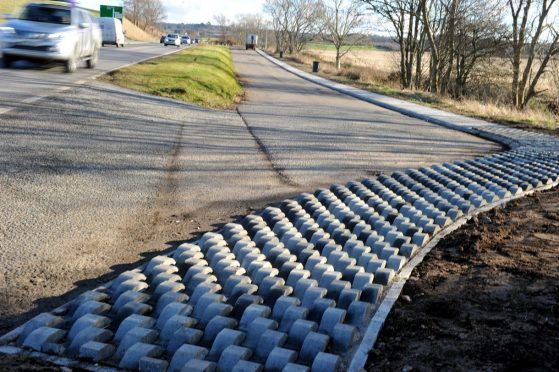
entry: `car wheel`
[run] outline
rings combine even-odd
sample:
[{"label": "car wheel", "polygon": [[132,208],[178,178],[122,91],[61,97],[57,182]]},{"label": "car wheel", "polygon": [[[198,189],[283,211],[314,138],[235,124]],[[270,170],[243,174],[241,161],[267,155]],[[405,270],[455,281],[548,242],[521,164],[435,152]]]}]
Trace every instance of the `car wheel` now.
[{"label": "car wheel", "polygon": [[78,60],[77,62],[77,58],[75,55],[65,62],[65,72],[68,73],[72,73],[76,71],[77,70]]},{"label": "car wheel", "polygon": [[3,56],[2,60],[2,64],[4,68],[10,68],[12,66],[12,62],[13,62],[12,58],[7,56]]},{"label": "car wheel", "polygon": [[101,47],[105,47],[105,43],[100,44],[103,46]]},{"label": "car wheel", "polygon": [[116,48],[120,48],[119,47],[118,41],[116,44],[115,42]]},{"label": "car wheel", "polygon": [[98,49],[96,48],[90,58],[86,61],[87,68],[92,69],[97,65],[99,53]]}]

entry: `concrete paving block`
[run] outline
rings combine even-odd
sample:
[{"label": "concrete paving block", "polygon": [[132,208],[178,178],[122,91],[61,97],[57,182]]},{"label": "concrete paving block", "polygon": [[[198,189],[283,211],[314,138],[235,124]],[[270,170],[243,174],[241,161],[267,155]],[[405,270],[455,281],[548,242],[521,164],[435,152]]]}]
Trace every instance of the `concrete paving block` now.
[{"label": "concrete paving block", "polygon": [[193,303],[194,305],[193,317],[200,319],[202,316],[205,310],[210,304],[215,303],[220,303],[226,301],[223,295],[218,294],[210,292],[208,294],[207,291],[208,289],[201,288],[202,286],[197,289],[201,292],[207,292],[198,296],[198,293],[194,293],[189,303]]},{"label": "concrete paving block", "polygon": [[161,334],[160,338],[165,341],[169,340],[173,337],[176,330],[182,327],[186,327],[190,328],[194,327],[197,323],[196,319],[187,316],[181,315],[174,315],[167,320],[164,325],[161,329]]},{"label": "concrete paving block", "polygon": [[352,325],[337,323],[333,328],[330,334],[332,341],[331,346],[331,350],[340,353],[345,353],[356,344],[359,342],[360,334],[356,327]]},{"label": "concrete paving block", "polygon": [[122,358],[129,348],[130,349],[134,345],[139,342],[150,344],[154,343],[156,341],[158,336],[158,332],[152,329],[137,327],[129,331],[123,338],[119,344],[115,355],[118,359]]},{"label": "concrete paving block", "polygon": [[279,322],[282,318],[288,307],[300,305],[301,301],[298,298],[289,296],[284,296],[286,297],[281,297],[277,299],[275,304],[273,308],[272,317],[275,320]]},{"label": "concrete paving block", "polygon": [[183,344],[173,355],[170,364],[169,368],[169,372],[182,371],[184,366],[186,368],[187,363],[192,360],[202,360],[206,358],[208,351],[206,348],[198,346],[187,344]]},{"label": "concrete paving block", "polygon": [[346,315],[346,311],[342,309],[336,308],[329,308],[325,310],[325,311],[320,322],[319,331],[330,335],[333,330],[335,325],[339,323],[343,323],[345,319]]},{"label": "concrete paving block", "polygon": [[308,314],[307,319],[317,322],[320,322],[324,313],[328,308],[335,307],[337,303],[333,299],[327,298],[320,298],[315,300],[312,305]]},{"label": "concrete paving block", "polygon": [[117,312],[115,318],[119,320],[123,319],[133,314],[137,314],[142,315],[148,314],[152,312],[152,307],[144,303],[138,302],[129,302],[120,308]]},{"label": "concrete paving block", "polygon": [[[192,266],[191,266],[187,269],[182,282],[188,287],[188,285],[190,281],[194,276],[198,274],[205,275],[210,275],[213,273],[213,269],[210,267],[206,265],[194,265]],[[205,260],[202,261],[206,262]]]},{"label": "concrete paving block", "polygon": [[283,372],[308,372],[310,371],[309,367],[300,364],[294,363],[289,363],[287,364],[286,364],[282,371]]},{"label": "concrete paving block", "polygon": [[232,367],[232,372],[261,372],[264,370],[264,366],[261,364],[254,362],[244,360],[240,360]]},{"label": "concrete paving block", "polygon": [[40,327],[61,328],[64,323],[64,319],[62,317],[54,315],[47,313],[43,313],[36,316],[30,320],[26,322],[24,326],[22,331],[19,336],[20,341],[22,341],[32,332]]},{"label": "concrete paving block", "polygon": [[257,345],[262,335],[268,330],[275,330],[278,328],[278,324],[274,319],[262,318],[260,317],[253,320],[249,325],[247,329],[241,329],[247,332],[245,340],[244,345],[251,348],[255,348]]},{"label": "concrete paving block", "polygon": [[315,332],[310,332],[305,338],[301,348],[299,357],[301,361],[306,364],[311,364],[313,360],[314,360],[318,353],[325,351],[328,346],[330,339],[331,338],[327,335]]},{"label": "concrete paving block", "polygon": [[387,262],[386,267],[393,270],[397,272],[405,265],[407,261],[405,257],[404,256],[396,255],[391,255],[391,256],[387,258]]},{"label": "concrete paving block", "polygon": [[[72,316],[72,320],[76,320],[88,314],[101,315],[107,314],[112,307],[108,304],[96,301],[86,301],[79,306],[75,311]],[[146,286],[147,288],[147,283]]]},{"label": "concrete paving block", "polygon": [[[67,337],[69,341],[72,341],[76,335],[84,329],[90,327],[104,328],[108,327],[111,323],[111,319],[107,317],[91,314],[87,314],[75,321],[69,331]],[[54,325],[61,325],[59,323]]]},{"label": "concrete paving block", "polygon": [[265,361],[270,352],[276,347],[282,347],[287,340],[288,336],[286,333],[274,330],[268,330],[264,331],[256,345],[255,350],[255,356],[258,361]]},{"label": "concrete paving block", "polygon": [[119,296],[115,302],[112,307],[112,312],[117,312],[125,305],[131,302],[142,303],[146,302],[151,298],[148,294],[140,292],[130,291],[126,291]]},{"label": "concrete paving block", "polygon": [[399,253],[408,259],[412,257],[419,251],[419,247],[416,245],[411,243],[407,243],[402,245],[399,250]]},{"label": "concrete paving block", "polygon": [[233,310],[233,306],[223,303],[213,303],[208,306],[203,314],[199,320],[200,324],[203,326],[207,325],[210,320],[217,316],[223,316],[225,317],[230,315]]},{"label": "concrete paving block", "polygon": [[266,371],[275,372],[281,372],[286,365],[290,363],[294,363],[297,358],[297,354],[295,351],[279,347],[272,350],[266,360],[265,367],[264,367]]},{"label": "concrete paving block", "polygon": [[[113,337],[113,333],[109,330],[90,326],[80,331],[73,339],[70,344],[68,348],[69,352],[74,355],[77,355],[82,345],[90,341],[105,342],[109,340]],[[57,342],[55,341],[48,341],[51,342]]]},{"label": "concrete paving block", "polygon": [[305,338],[310,332],[314,332],[318,330],[318,325],[316,322],[307,320],[300,319],[295,321],[292,325],[288,335],[287,343],[286,345],[290,348],[296,350],[300,349]]},{"label": "concrete paving block", "polygon": [[383,293],[383,286],[378,284],[367,284],[362,288],[361,293],[360,301],[362,301],[370,303],[374,305],[379,301]]},{"label": "concrete paving block", "polygon": [[358,326],[362,324],[366,324],[372,316],[374,308],[371,304],[366,302],[360,301],[355,301],[348,305],[347,312],[347,323],[353,325]]},{"label": "concrete paving block", "polygon": [[352,288],[359,290],[361,290],[368,284],[373,283],[374,279],[374,274],[364,272],[360,272],[355,275],[355,276],[352,283]]},{"label": "concrete paving block", "polygon": [[[89,301],[105,302],[109,302],[110,296],[106,293],[102,292],[98,290],[90,290],[92,291],[87,291],[83,293],[79,296],[75,300],[71,302],[71,311],[73,311],[83,303]],[[143,274],[134,272],[130,272],[130,275],[138,275],[136,276],[145,280],[145,276]],[[126,278],[131,277],[127,275],[118,283],[120,284]],[[115,281],[121,277],[119,276]],[[115,288],[119,286],[117,285]],[[125,273],[121,274],[124,275]]]},{"label": "concrete paving block", "polygon": [[326,264],[327,260],[326,256],[330,254],[333,250],[341,250],[341,247],[334,245],[329,244],[324,247],[322,254],[325,256],[317,256],[309,257],[306,262],[304,266],[305,269],[312,273],[312,272],[317,265],[319,265]]},{"label": "concrete paving block", "polygon": [[252,355],[252,351],[247,348],[235,345],[232,345],[224,349],[221,355],[217,364],[217,370],[220,372],[229,372],[233,371],[234,366],[241,360],[249,360]]},{"label": "concrete paving block", "polygon": [[169,265],[173,266],[176,265],[176,261],[172,258],[167,256],[161,256],[161,255],[153,258],[149,261],[144,270],[144,274],[148,276],[150,276],[154,268],[159,265]]},{"label": "concrete paving block", "polygon": [[195,345],[199,343],[203,336],[203,332],[197,329],[184,327],[179,327],[181,328],[176,329],[169,341],[167,345],[166,350],[169,355],[173,355],[183,344],[188,344]]},{"label": "concrete paving block", "polygon": [[156,325],[156,320],[150,317],[141,315],[134,314],[129,316],[121,322],[116,333],[114,338],[118,342],[120,342],[127,332],[136,327],[151,328]]},{"label": "concrete paving block", "polygon": [[328,292],[326,288],[318,287],[309,287],[305,292],[302,299],[302,306],[307,308],[310,309],[315,300],[325,297],[327,293]]},{"label": "concrete paving block", "polygon": [[322,274],[319,284],[320,287],[327,288],[328,290],[329,285],[335,280],[340,280],[342,277],[342,273],[337,271],[327,271]]},{"label": "concrete paving block", "polygon": [[[123,293],[127,291],[134,291],[139,292],[144,290],[148,288],[148,284],[146,282],[130,279],[132,280],[127,280],[123,282],[117,287],[113,293],[113,298],[117,298]],[[96,302],[98,301],[88,301],[87,303]],[[85,303],[84,304],[80,305],[81,308]]]},{"label": "concrete paving block", "polygon": [[207,343],[213,342],[216,336],[220,334],[223,331],[228,330],[232,330],[236,329],[238,324],[236,319],[230,317],[216,316],[210,320],[205,328],[203,337],[203,341]]},{"label": "concrete paving block", "polygon": [[394,279],[395,275],[395,273],[393,269],[387,268],[380,268],[375,271],[374,283],[379,284],[386,286]]},{"label": "concrete paving block", "polygon": [[280,323],[279,330],[283,332],[288,332],[295,321],[299,319],[306,319],[310,310],[305,307],[297,306],[289,306],[285,311],[281,319]]},{"label": "concrete paving block", "polygon": [[166,360],[156,358],[148,357],[142,357],[139,362],[139,372],[166,372],[169,364]]},{"label": "concrete paving block", "polygon": [[36,329],[29,333],[25,338],[22,345],[25,348],[29,348],[41,352],[43,345],[50,343],[57,343],[66,335],[66,331],[60,329],[43,326]]},{"label": "concrete paving block", "polygon": [[189,298],[185,293],[179,292],[170,292],[160,296],[157,302],[155,315],[159,316],[166,307],[168,305],[175,302],[180,303],[186,303]]},{"label": "concrete paving block", "polygon": [[323,352],[319,352],[321,353],[316,354],[311,366],[311,372],[338,372],[340,369],[340,358],[336,355]]},{"label": "concrete paving block", "polygon": [[338,308],[347,309],[351,303],[352,303],[359,300],[361,295],[361,291],[357,289],[349,288],[341,291],[340,295],[337,302],[337,306]]},{"label": "concrete paving block", "polygon": [[171,302],[162,310],[157,320],[157,326],[159,329],[163,329],[170,319],[175,316],[189,316],[192,312],[192,306],[183,303],[177,302]]},{"label": "concrete paving block", "polygon": [[253,321],[258,318],[267,318],[271,315],[271,311],[270,307],[262,305],[256,304],[252,304],[245,308],[240,321],[239,329],[247,330]]},{"label": "concrete paving block", "polygon": [[217,361],[223,352],[226,348],[232,345],[241,345],[245,338],[245,333],[240,331],[235,330],[226,328],[220,331],[215,338],[212,345],[209,353],[207,359],[213,361]]},{"label": "concrete paving block", "polygon": [[82,345],[79,349],[79,358],[91,360],[95,362],[99,362],[108,359],[114,354],[115,350],[114,346],[110,344],[94,341],[89,341]]}]

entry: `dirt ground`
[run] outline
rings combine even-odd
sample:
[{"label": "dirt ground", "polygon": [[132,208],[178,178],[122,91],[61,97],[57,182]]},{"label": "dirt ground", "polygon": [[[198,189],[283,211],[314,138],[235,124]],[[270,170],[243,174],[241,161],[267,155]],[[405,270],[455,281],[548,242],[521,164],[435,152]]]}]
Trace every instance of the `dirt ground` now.
[{"label": "dirt ground", "polygon": [[443,240],[438,245],[415,270],[388,318],[374,348],[369,355],[368,370],[432,371],[437,370],[559,370],[559,190],[553,190],[511,202],[506,207],[493,210],[477,217]]}]

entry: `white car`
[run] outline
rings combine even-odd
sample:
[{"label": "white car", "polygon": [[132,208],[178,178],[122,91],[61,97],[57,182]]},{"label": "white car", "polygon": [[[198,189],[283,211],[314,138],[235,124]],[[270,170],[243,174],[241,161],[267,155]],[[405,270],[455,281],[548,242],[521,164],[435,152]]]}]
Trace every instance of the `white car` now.
[{"label": "white car", "polygon": [[173,45],[179,47],[181,44],[181,39],[179,35],[177,34],[168,34],[165,38],[164,42],[164,46]]},{"label": "white car", "polygon": [[181,43],[183,44],[187,44],[185,45],[191,44],[191,38],[188,36],[185,35],[181,37]]},{"label": "white car", "polygon": [[46,3],[31,3],[26,5],[18,18],[9,20],[5,25],[0,51],[4,66],[8,69],[14,61],[20,60],[58,61],[64,64],[66,72],[74,72],[77,68],[80,61],[85,60],[88,68],[94,68],[98,60],[99,50],[101,46],[101,32],[99,26],[87,11],[62,2],[58,3],[50,2]]},{"label": "white car", "polygon": [[116,45],[116,47],[124,47],[125,39],[123,30],[122,23],[119,19],[110,17],[99,17],[99,23],[102,30],[102,46],[105,46],[107,44]]}]

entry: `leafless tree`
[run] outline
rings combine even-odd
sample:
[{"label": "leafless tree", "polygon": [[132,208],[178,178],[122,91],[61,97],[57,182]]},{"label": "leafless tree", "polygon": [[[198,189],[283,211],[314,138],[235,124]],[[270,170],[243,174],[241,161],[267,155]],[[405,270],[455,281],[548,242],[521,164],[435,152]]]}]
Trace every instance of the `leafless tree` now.
[{"label": "leafless tree", "polygon": [[349,52],[354,44],[360,42],[365,38],[364,29],[366,19],[362,3],[354,0],[324,0],[323,21],[324,26],[321,35],[323,39],[334,45],[336,52],[336,69],[340,69],[342,57]]},{"label": "leafless tree", "polygon": [[165,13],[162,1],[160,0],[125,0],[123,4],[125,13],[132,23],[141,28],[147,31],[152,32],[156,31],[165,18]]},{"label": "leafless tree", "polygon": [[262,14],[242,14],[238,16],[236,20],[231,27],[234,33],[237,44],[245,45],[246,36],[249,34],[254,33],[260,36],[260,40],[263,41],[263,35],[268,26],[268,25]]},{"label": "leafless tree", "polygon": [[531,99],[541,93],[537,88],[538,82],[546,71],[550,59],[559,53],[559,25],[557,18],[559,3],[555,0],[507,0],[512,24],[511,43],[511,58],[513,74],[512,83],[512,99],[515,106],[522,109],[526,107]]},{"label": "leafless tree", "polygon": [[226,44],[229,31],[230,21],[224,14],[218,14],[213,17],[215,22],[219,29],[220,35],[220,40],[222,44]]}]

